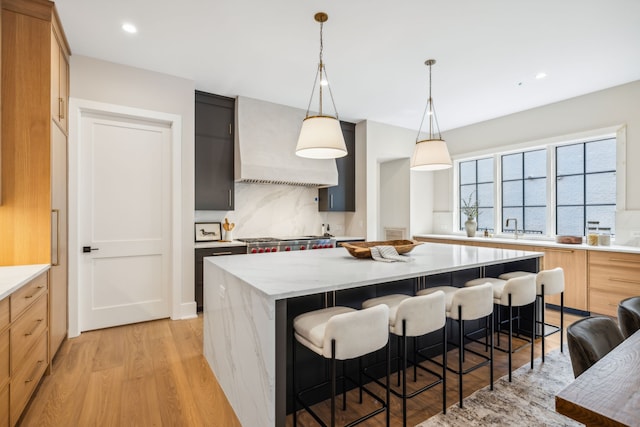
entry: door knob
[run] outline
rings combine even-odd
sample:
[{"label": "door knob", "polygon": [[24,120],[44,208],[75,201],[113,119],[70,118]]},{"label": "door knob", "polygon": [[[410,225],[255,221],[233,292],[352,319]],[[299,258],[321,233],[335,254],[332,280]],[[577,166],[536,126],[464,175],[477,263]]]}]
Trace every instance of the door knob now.
[{"label": "door knob", "polygon": [[90,252],[99,250],[99,248],[93,248],[89,246],[83,246],[82,251],[84,253],[90,253]]}]

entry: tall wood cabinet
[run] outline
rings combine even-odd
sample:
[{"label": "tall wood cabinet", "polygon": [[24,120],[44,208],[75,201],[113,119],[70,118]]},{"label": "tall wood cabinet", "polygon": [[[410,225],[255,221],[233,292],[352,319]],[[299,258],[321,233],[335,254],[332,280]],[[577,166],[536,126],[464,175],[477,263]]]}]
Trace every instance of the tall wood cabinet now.
[{"label": "tall wood cabinet", "polygon": [[49,354],[53,357],[67,333],[67,154],[69,67],[70,50],[53,3],[47,0],[2,0],[2,169],[2,192],[3,202],[0,206],[0,265],[51,264],[49,297],[51,334]]}]

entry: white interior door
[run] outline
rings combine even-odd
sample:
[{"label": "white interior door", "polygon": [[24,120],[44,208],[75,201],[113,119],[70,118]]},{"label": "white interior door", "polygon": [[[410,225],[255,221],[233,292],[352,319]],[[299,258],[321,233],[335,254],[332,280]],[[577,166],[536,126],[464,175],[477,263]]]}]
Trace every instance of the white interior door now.
[{"label": "white interior door", "polygon": [[84,114],[80,122],[78,189],[78,240],[81,244],[78,267],[80,314],[80,330],[89,330],[161,318],[170,316],[171,235],[171,131],[168,125],[138,119],[96,114]]}]

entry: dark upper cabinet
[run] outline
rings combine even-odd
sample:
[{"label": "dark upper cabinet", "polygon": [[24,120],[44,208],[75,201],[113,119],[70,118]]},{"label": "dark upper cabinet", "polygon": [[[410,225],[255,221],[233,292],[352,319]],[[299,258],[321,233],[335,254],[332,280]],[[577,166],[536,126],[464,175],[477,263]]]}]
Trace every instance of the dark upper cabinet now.
[{"label": "dark upper cabinet", "polygon": [[338,185],[331,187],[318,189],[319,211],[350,212],[355,212],[355,128],[356,124],[345,122],[341,122],[341,126],[348,154],[344,157],[336,159],[336,163],[339,177]]},{"label": "dark upper cabinet", "polygon": [[195,210],[234,210],[234,133],[235,99],[196,91],[195,98]]}]

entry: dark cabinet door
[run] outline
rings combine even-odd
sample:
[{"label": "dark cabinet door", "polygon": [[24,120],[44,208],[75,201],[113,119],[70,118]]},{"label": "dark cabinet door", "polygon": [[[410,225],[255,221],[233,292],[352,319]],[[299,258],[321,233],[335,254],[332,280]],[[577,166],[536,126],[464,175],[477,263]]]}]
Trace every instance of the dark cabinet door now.
[{"label": "dark cabinet door", "polygon": [[234,140],[233,129],[235,109],[235,102],[234,98],[228,98],[196,91],[195,116],[195,210],[234,210]]},{"label": "dark cabinet door", "polygon": [[339,177],[338,185],[331,187],[319,189],[318,197],[319,205],[319,211],[355,212],[355,124],[346,122],[340,122],[348,153],[347,156],[336,159],[336,163]]},{"label": "dark cabinet door", "polygon": [[202,248],[195,249],[195,269],[194,274],[195,298],[197,305],[197,311],[199,312],[203,311],[203,288],[204,284],[203,275],[204,258],[211,256],[222,256],[240,254],[246,254],[247,250],[246,246],[234,246],[230,247]]}]

